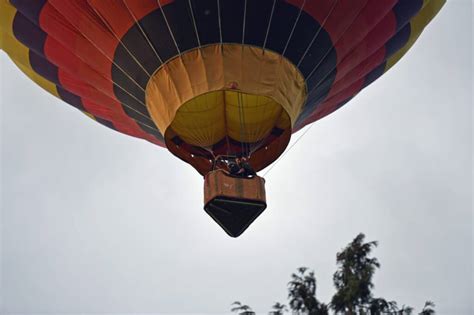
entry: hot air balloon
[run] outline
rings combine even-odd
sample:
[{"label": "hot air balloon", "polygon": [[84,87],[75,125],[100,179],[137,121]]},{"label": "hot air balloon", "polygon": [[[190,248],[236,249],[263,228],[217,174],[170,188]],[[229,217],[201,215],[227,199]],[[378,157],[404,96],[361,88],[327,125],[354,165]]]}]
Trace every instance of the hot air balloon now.
[{"label": "hot air balloon", "polygon": [[245,158],[254,171],[260,171],[276,160],[285,150],[293,133],[340,108],[399,61],[412,46],[426,26],[445,4],[444,0],[24,0],[0,0],[0,47],[25,74],[44,89],[103,125],[125,134],[146,140],[167,150],[196,169],[205,179],[205,211],[232,236],[239,236],[266,207],[264,179],[256,175],[246,176],[231,173],[226,168],[234,159]]}]

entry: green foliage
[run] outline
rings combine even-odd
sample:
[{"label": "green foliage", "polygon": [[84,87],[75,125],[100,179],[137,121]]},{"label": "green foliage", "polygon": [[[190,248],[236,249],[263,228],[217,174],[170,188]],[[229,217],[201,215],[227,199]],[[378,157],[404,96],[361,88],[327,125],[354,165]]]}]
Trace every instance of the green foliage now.
[{"label": "green foliage", "polygon": [[255,315],[255,312],[253,312],[250,306],[242,304],[240,301],[236,301],[231,304],[231,307],[232,305],[231,311],[239,315]]},{"label": "green foliage", "polygon": [[[314,271],[310,271],[307,267],[301,267],[291,275],[291,279],[288,283],[288,291],[289,307],[294,315],[328,315],[330,307],[336,314],[357,315],[412,315],[414,310],[409,306],[399,307],[396,301],[388,301],[383,298],[373,298],[372,291],[374,285],[372,281],[375,271],[381,266],[376,258],[370,257],[373,249],[377,246],[377,241],[365,242],[365,235],[361,233],[340,252],[336,254],[336,259],[338,268],[333,277],[334,284],[337,290],[329,305],[319,302],[316,296],[317,284]],[[237,301],[232,304],[231,311],[241,315],[254,315],[252,308]],[[289,309],[283,304],[276,301],[268,315],[283,315]],[[435,315],[435,303],[427,301],[419,315]]]},{"label": "green foliage", "polygon": [[349,244],[341,252],[337,253],[336,259],[338,268],[333,277],[334,284],[337,290],[331,301],[331,307],[337,312],[344,312],[348,314],[355,314],[356,310],[371,302],[372,297],[371,290],[373,287],[372,279],[376,269],[381,267],[377,259],[369,257],[373,248],[377,246],[377,242],[374,241],[365,243],[365,235],[361,233]]},{"label": "green foliage", "polygon": [[319,302],[316,297],[316,290],[317,286],[314,271],[308,271],[308,268],[304,267],[297,268],[297,273],[293,273],[291,276],[291,280],[288,284],[288,291],[289,305],[292,310],[297,313],[301,313],[311,315],[324,315],[328,314],[328,307],[324,304]]},{"label": "green foliage", "polygon": [[397,304],[395,301],[386,301],[385,299],[381,298],[372,298],[367,305],[366,310],[368,310],[368,313],[372,315],[390,314],[394,313],[399,310],[398,309]]},{"label": "green foliage", "polygon": [[288,311],[288,310],[287,306],[278,302],[274,302],[276,303],[272,306],[272,310],[269,313],[269,315],[282,315],[286,312]]},{"label": "green foliage", "polygon": [[435,305],[434,302],[430,301],[426,301],[424,306],[422,310],[419,314],[420,315],[433,315],[435,314],[435,310],[434,309]]}]

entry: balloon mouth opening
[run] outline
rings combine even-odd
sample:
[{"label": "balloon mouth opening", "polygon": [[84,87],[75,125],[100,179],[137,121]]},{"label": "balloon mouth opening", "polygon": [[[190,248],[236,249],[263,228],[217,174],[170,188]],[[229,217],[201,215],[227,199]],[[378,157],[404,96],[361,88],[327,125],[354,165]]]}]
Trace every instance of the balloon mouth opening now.
[{"label": "balloon mouth opening", "polygon": [[165,132],[165,142],[168,150],[181,159],[190,164],[203,175],[212,170],[212,166],[215,159],[219,155],[248,157],[253,168],[258,171],[269,165],[279,157],[288,145],[292,132],[290,116],[284,108],[270,97],[242,92],[236,89],[226,89],[206,93],[200,95],[181,105],[170,125]]}]

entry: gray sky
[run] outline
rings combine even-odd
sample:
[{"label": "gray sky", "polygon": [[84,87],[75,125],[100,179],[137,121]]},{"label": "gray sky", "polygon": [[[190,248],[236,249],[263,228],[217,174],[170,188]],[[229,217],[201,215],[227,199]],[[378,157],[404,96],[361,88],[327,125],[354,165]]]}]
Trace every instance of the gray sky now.
[{"label": "gray sky", "polygon": [[286,284],[295,268],[303,265],[315,269],[318,281],[318,298],[327,303],[334,292],[332,276],[335,270],[335,254],[359,232],[364,232],[369,240],[381,242],[375,253],[382,265],[375,278],[375,294],[419,309],[427,298],[436,302],[439,314],[473,314],[472,258],[472,3],[468,0],[450,1],[413,48],[399,64],[342,109],[317,123],[308,133],[267,176],[268,209],[239,239],[230,239],[202,210],[202,178],[191,168],[163,149],[105,128],[51,96],[26,79],[4,54],[0,54],[2,130],[1,234],[2,290],[3,313],[225,313],[236,298],[250,305],[258,312],[266,312],[275,301],[286,302]]}]

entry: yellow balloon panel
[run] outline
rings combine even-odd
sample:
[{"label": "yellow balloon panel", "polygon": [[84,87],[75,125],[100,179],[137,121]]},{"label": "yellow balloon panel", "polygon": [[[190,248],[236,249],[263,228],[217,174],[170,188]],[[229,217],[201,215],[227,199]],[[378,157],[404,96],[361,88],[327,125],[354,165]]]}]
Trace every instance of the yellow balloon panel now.
[{"label": "yellow balloon panel", "polygon": [[282,114],[282,107],[277,103],[266,96],[245,94],[233,91],[225,91],[227,129],[227,133],[231,138],[242,142],[253,143],[262,140],[265,136],[269,134]]},{"label": "yellow balloon panel", "polygon": [[181,106],[176,115],[171,126],[171,127],[186,143],[204,147],[208,147],[217,142],[216,139],[221,139],[226,135],[225,112],[225,103],[222,91],[204,94],[189,101]]},{"label": "yellow balloon panel", "polygon": [[266,101],[256,99],[251,101],[251,95],[259,95],[274,100],[281,105],[289,116],[294,125],[306,99],[306,83],[301,73],[297,70],[295,65],[279,54],[256,47],[236,44],[215,44],[188,51],[173,59],[154,73],[147,84],[146,93],[146,105],[153,120],[163,134],[175,118],[174,116],[183,105],[190,101],[208,93],[223,91],[238,91],[248,96],[250,104]]},{"label": "yellow balloon panel", "polygon": [[172,130],[177,134],[185,141],[190,144],[203,147],[209,147],[219,142],[227,136],[240,142],[255,143],[264,139],[271,131],[275,126],[279,126],[283,120],[281,116],[286,114],[281,106],[270,98],[264,96],[247,94],[230,90],[222,90],[201,95],[187,102],[180,107],[171,125]]}]

